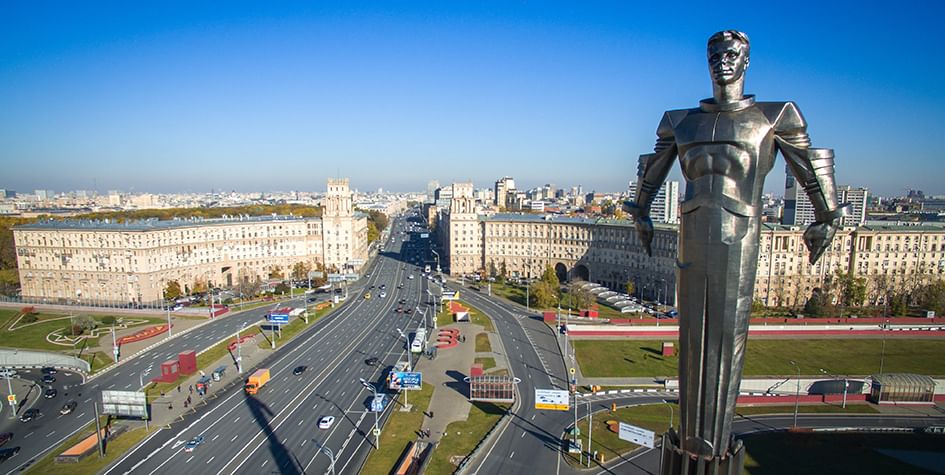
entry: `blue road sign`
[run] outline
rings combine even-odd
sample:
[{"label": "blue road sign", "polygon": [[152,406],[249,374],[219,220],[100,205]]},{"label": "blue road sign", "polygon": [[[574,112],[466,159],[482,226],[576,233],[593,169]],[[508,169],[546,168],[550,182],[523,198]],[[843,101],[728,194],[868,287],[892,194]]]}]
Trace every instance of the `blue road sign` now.
[{"label": "blue road sign", "polygon": [[289,324],[289,314],[268,314],[268,320],[270,323],[281,324]]}]

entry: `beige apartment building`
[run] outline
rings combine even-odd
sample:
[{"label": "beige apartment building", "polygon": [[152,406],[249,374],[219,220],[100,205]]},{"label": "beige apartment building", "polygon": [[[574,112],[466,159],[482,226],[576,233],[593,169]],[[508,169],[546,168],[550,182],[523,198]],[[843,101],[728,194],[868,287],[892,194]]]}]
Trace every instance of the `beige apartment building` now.
[{"label": "beige apartment building", "polygon": [[[440,230],[446,229],[444,247],[448,252],[449,272],[456,275],[501,269],[503,262],[509,275],[531,278],[539,276],[548,265],[554,268],[562,281],[572,277],[592,281],[616,289],[622,289],[627,281],[633,281],[638,292],[648,299],[674,304],[678,228],[673,224],[656,224],[652,258],[645,255],[631,221],[581,218],[530,214],[495,214],[488,217],[470,212],[452,213],[440,216]],[[805,227],[762,224],[754,299],[770,306],[803,305],[814,290],[840,272],[846,273],[852,269],[855,276],[867,278],[867,303],[881,304],[894,289],[910,289],[945,277],[945,226],[871,225],[844,228],[838,232],[831,247],[814,266],[808,263],[809,255],[803,241]]]},{"label": "beige apartment building", "polygon": [[258,278],[265,280],[277,268],[286,276],[297,262],[320,263],[343,270],[358,270],[367,258],[367,216],[353,211],[347,179],[333,179],[328,181],[328,191],[323,201],[323,217],[307,218],[292,216],[271,216],[259,217],[235,216],[218,219],[150,220],[122,223],[103,221],[45,221],[14,227],[14,236],[23,298],[64,301],[153,304],[161,301],[168,281],[177,281],[186,292],[201,284],[234,288]]}]

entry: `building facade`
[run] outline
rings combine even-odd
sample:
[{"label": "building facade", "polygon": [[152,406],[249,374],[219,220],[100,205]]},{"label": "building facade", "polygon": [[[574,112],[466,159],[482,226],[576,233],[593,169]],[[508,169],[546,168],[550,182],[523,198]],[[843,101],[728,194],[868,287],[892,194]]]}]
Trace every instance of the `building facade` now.
[{"label": "building facade", "polygon": [[[628,280],[633,282],[637,293],[645,298],[671,304],[675,302],[676,257],[678,228],[674,225],[656,224],[652,257],[647,256],[640,245],[631,221],[501,213],[489,216],[477,216],[465,211],[461,216],[444,213],[440,220],[451,224],[444,245],[450,248],[449,270],[452,275],[499,271],[503,267],[510,276],[536,278],[549,266],[555,269],[561,281],[577,278],[596,282],[614,289],[622,289]],[[815,288],[822,288],[840,273],[850,273],[867,281],[867,304],[883,304],[896,289],[911,289],[945,277],[945,226],[863,226],[842,228],[837,234],[831,246],[813,266],[802,238],[806,227],[771,224],[762,224],[754,299],[768,306],[797,306],[805,303]]]},{"label": "building facade", "polygon": [[321,217],[272,216],[260,217],[239,216],[216,219],[149,220],[126,223],[103,221],[45,221],[14,227],[14,235],[22,297],[67,302],[135,303],[152,304],[162,301],[163,291],[169,282],[177,281],[185,292],[204,286],[237,288],[278,271],[287,276],[296,263],[323,264],[343,270],[357,270],[367,258],[367,216],[353,211],[347,180],[330,180]]},{"label": "building facade", "polygon": [[[650,216],[653,222],[657,222],[673,224],[678,224],[679,185],[679,181],[665,181],[659,190],[653,201],[650,210]],[[636,197],[636,182],[630,182],[629,187],[629,197]]]}]

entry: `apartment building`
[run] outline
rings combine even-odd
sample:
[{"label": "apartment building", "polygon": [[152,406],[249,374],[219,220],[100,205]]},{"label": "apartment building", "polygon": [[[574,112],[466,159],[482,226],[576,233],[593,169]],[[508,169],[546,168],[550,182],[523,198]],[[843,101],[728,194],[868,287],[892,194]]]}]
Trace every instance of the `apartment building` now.
[{"label": "apartment building", "polygon": [[177,281],[186,292],[201,284],[223,287],[236,287],[259,278],[264,280],[276,269],[287,275],[297,262],[320,263],[340,269],[357,270],[367,258],[367,216],[354,211],[347,179],[331,179],[323,204],[323,216],[314,218],[291,216],[236,216],[214,219],[147,220],[131,222],[62,220],[38,222],[14,227],[14,235],[22,295],[28,298],[47,299],[51,301],[90,301],[120,303],[155,303],[161,301],[167,282]]}]

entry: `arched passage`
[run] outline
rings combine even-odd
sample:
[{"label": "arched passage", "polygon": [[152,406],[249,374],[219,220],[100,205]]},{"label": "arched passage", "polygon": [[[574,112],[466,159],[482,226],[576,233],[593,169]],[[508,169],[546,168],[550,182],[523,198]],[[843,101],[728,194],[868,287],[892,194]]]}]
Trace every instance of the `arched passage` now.
[{"label": "arched passage", "polygon": [[567,268],[564,264],[559,262],[555,265],[554,269],[557,276],[559,282],[563,283],[567,281],[568,277],[568,272]]},{"label": "arched passage", "polygon": [[589,269],[583,264],[579,264],[573,268],[571,275],[572,280],[580,280],[589,281]]}]

